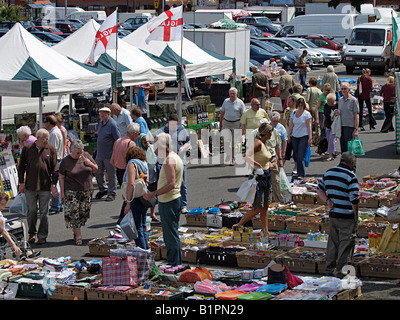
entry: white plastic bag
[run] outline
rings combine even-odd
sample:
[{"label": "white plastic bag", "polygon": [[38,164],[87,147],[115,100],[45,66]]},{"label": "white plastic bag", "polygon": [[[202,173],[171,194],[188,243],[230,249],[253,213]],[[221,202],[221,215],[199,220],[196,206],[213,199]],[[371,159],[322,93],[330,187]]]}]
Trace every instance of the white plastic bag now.
[{"label": "white plastic bag", "polygon": [[256,176],[255,176],[251,179],[244,181],[237,192],[237,196],[242,200],[240,201],[253,204],[257,189],[257,185]]},{"label": "white plastic bag", "polygon": [[19,213],[27,216],[28,210],[25,193],[18,193],[11,204],[9,210],[10,213]]},{"label": "white plastic bag", "polygon": [[281,191],[289,191],[291,194],[292,189],[290,183],[284,170],[282,166],[279,170],[279,174],[280,188]]},{"label": "white plastic bag", "polygon": [[294,79],[295,83],[300,83],[300,73],[298,70],[295,74]]},{"label": "white plastic bag", "polygon": [[124,217],[121,222],[120,224],[121,230],[121,232],[124,238],[130,240],[134,240],[138,238],[138,234],[135,222],[133,216],[131,209]]}]

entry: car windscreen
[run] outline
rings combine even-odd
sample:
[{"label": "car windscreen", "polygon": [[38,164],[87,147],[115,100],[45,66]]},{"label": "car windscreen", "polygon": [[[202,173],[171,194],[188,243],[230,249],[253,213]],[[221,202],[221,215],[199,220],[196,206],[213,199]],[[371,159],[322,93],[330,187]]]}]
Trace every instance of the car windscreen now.
[{"label": "car windscreen", "polygon": [[272,22],[269,18],[265,17],[257,17],[256,20],[257,23],[264,23],[262,24],[272,23]]},{"label": "car windscreen", "polygon": [[293,47],[298,49],[305,48],[306,46],[299,43],[293,40],[287,40],[285,41]]},{"label": "car windscreen", "polygon": [[381,46],[384,44],[385,36],[385,31],[386,30],[382,29],[356,28],[358,29],[354,29],[352,33],[348,44],[350,45],[371,46]]}]

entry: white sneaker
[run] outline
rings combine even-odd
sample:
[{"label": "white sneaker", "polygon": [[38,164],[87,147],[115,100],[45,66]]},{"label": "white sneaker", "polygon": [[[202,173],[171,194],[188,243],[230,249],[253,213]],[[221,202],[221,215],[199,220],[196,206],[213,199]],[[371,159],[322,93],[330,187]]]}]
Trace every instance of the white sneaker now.
[{"label": "white sneaker", "polygon": [[187,214],[188,212],[187,208],[184,208],[181,210],[181,214]]}]

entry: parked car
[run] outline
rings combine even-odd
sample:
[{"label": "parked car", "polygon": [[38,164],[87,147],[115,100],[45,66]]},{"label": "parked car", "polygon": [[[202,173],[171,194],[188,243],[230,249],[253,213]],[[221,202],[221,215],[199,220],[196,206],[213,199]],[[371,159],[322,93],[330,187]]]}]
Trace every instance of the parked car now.
[{"label": "parked car", "polygon": [[147,16],[140,16],[138,17],[133,17],[128,19],[123,23],[120,25],[124,28],[130,31],[133,31],[137,29],[141,26],[148,22],[151,19]]},{"label": "parked car", "polygon": [[29,27],[28,31],[35,31],[50,32],[54,34],[58,34],[58,35],[62,34],[61,30],[58,29],[54,27],[48,26],[35,26],[30,28]]},{"label": "parked car", "polygon": [[57,34],[51,33],[52,32],[34,31],[29,32],[41,40],[45,42],[49,46],[55,45],[55,44],[60,42],[60,41],[64,40],[64,38]]},{"label": "parked car", "polygon": [[16,23],[20,23],[25,29],[27,29],[34,26],[34,24],[30,21],[0,21],[0,29],[11,29]]},{"label": "parked car", "polygon": [[281,57],[281,56],[277,54],[271,53],[265,50],[258,46],[250,44],[250,59],[257,61],[262,64],[267,60],[275,59],[275,60],[279,66],[282,66]]},{"label": "parked car", "polygon": [[250,37],[253,39],[260,38],[264,37],[262,31],[259,29],[253,26],[249,25],[245,27],[247,28],[245,29],[249,29],[250,31]]},{"label": "parked car", "polygon": [[79,29],[78,25],[74,24],[76,23],[64,22],[55,22],[55,27],[57,28],[65,34],[71,34],[74,32]]},{"label": "parked car", "polygon": [[267,33],[272,35],[273,36],[278,33],[280,29],[274,25],[272,24],[264,24],[258,23],[260,24],[251,24],[261,30],[263,33]]},{"label": "parked car", "polygon": [[242,16],[244,17],[239,17],[236,21],[236,23],[252,24],[270,24],[273,22],[267,17],[256,17]]},{"label": "parked car", "polygon": [[293,40],[303,45],[306,50],[311,49],[315,50],[319,52],[323,55],[324,63],[326,65],[333,63],[337,63],[341,62],[342,58],[341,54],[336,51],[329,49],[319,47],[312,42],[307,39],[301,38],[290,38]]},{"label": "parked car", "polygon": [[290,52],[284,51],[281,47],[277,47],[279,48],[278,50],[274,47],[272,43],[266,43],[268,42],[252,39],[251,39],[249,44],[257,46],[267,51],[272,54],[276,54],[281,56],[281,60],[283,68],[286,70],[292,70],[297,69],[296,65],[297,59],[294,55],[289,53]]},{"label": "parked car", "polygon": [[343,59],[344,51],[343,44],[336,40],[332,37],[324,35],[309,35],[311,36],[307,36],[304,38],[309,40],[319,47],[330,49],[339,52]]},{"label": "parked car", "polygon": [[[304,49],[304,46],[293,40],[288,38],[282,38],[271,37],[262,39],[264,41],[271,42],[276,44],[293,54],[296,58],[301,55]],[[311,66],[309,67],[322,66],[324,62],[324,60],[322,54],[312,49],[307,49],[308,53],[307,59],[307,63]]]}]

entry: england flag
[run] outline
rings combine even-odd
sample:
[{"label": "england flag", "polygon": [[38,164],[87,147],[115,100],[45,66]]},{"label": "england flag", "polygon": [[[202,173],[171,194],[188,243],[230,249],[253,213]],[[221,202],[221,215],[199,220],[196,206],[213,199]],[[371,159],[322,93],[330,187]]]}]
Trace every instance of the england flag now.
[{"label": "england flag", "polygon": [[94,65],[100,55],[111,49],[117,49],[118,33],[117,35],[118,30],[117,23],[117,10],[110,15],[106,18],[100,27],[96,34],[92,50],[86,62],[86,63],[90,65]]},{"label": "england flag", "polygon": [[183,34],[183,6],[178,6],[180,7],[173,8],[164,12],[157,17],[150,20],[147,24],[147,28],[150,34],[146,39],[146,43],[149,43],[149,41],[173,41],[182,40]]}]

